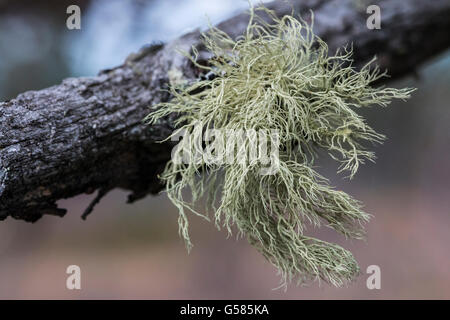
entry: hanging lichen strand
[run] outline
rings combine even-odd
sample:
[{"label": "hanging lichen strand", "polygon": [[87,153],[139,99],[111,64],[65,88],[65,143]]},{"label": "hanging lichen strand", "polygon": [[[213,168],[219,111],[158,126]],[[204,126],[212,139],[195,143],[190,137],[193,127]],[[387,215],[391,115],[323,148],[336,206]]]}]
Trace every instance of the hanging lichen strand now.
[{"label": "hanging lichen strand", "polygon": [[[363,224],[369,220],[369,215],[362,211],[360,203],[344,192],[335,190],[313,169],[317,149],[324,149],[341,164],[340,169],[348,171],[351,178],[365,160],[374,161],[374,154],[363,147],[364,142],[380,143],[385,137],[375,132],[355,110],[373,105],[387,106],[393,98],[407,99],[413,89],[373,88],[370,83],[385,75],[376,68],[369,68],[369,64],[357,71],[351,66],[352,52],[344,50],[329,57],[326,43],[313,34],[311,26],[288,15],[279,20],[268,8],[250,9],[251,18],[245,34],[236,40],[216,28],[210,29],[203,37],[204,44],[213,57],[206,65],[198,65],[196,49],[189,57],[197,67],[217,76],[213,79],[199,80],[194,83],[173,85],[171,92],[174,98],[169,102],[157,104],[145,121],[153,125],[161,118],[173,113],[177,115],[176,127],[193,136],[212,128],[225,132],[248,130],[277,133],[276,139],[271,136],[269,142],[279,141],[278,159],[270,159],[278,164],[273,172],[262,173],[268,166],[260,161],[231,161],[207,162],[197,155],[203,151],[202,143],[185,135],[179,143],[161,176],[169,197],[179,210],[180,233],[186,242],[188,249],[192,246],[188,232],[187,210],[209,219],[207,214],[199,213],[193,205],[206,193],[213,209],[216,226],[246,237],[281,273],[283,285],[295,279],[302,283],[320,279],[339,287],[350,281],[359,273],[359,267],[351,253],[339,246],[306,235],[306,225],[320,226],[326,225],[349,238],[360,239],[364,237]],[[235,156],[245,154],[255,143],[254,138],[240,140]],[[254,13],[261,9],[274,20],[269,25]],[[183,199],[184,189],[192,191],[192,197],[189,201]],[[167,139],[178,140],[179,130]],[[177,161],[182,156],[189,161]],[[225,141],[227,147],[231,141]]]}]

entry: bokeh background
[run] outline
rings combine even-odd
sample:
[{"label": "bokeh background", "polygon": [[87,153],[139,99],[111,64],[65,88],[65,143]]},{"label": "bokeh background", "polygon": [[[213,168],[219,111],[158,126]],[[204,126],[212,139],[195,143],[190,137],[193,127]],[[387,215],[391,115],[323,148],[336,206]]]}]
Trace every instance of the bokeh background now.
[{"label": "bokeh background", "polygon": [[[215,229],[213,225],[197,217],[191,219],[191,233],[195,246],[189,256],[177,232],[177,212],[165,195],[149,197],[132,205],[125,205],[126,193],[120,190],[113,191],[99,204],[86,222],[79,217],[94,195],[83,195],[59,202],[70,211],[63,219],[47,216],[34,224],[9,219],[0,223],[0,298],[44,298],[71,299],[75,298],[168,299],[381,299],[450,299],[450,291],[450,89],[450,52],[440,54],[418,69],[415,76],[397,80],[388,84],[396,87],[413,86],[419,89],[407,103],[396,102],[386,109],[375,108],[364,112],[372,126],[389,137],[384,145],[376,147],[378,163],[363,166],[355,179],[350,182],[335,173],[336,165],[328,161],[322,162],[321,171],[338,187],[364,202],[366,210],[374,216],[367,226],[368,236],[367,242],[348,241],[330,231],[312,230],[325,240],[335,241],[353,252],[361,267],[362,274],[355,283],[340,289],[315,283],[308,287],[290,286],[287,291],[273,289],[279,285],[279,279],[274,268],[244,240],[227,239],[226,234]],[[207,26],[207,18],[216,23],[246,8],[247,0],[172,0],[134,1],[112,0],[80,1],[0,1],[0,101],[11,99],[21,92],[40,89],[58,83],[68,76],[92,76],[102,69],[120,64],[130,52],[134,52],[144,45],[156,41],[167,41],[194,28]],[[65,25],[66,7],[76,3],[82,8],[82,30],[68,30]],[[72,264],[80,265],[82,274],[82,290],[66,290],[66,267]],[[366,286],[366,267],[374,264],[381,267],[381,290],[368,290]]]}]

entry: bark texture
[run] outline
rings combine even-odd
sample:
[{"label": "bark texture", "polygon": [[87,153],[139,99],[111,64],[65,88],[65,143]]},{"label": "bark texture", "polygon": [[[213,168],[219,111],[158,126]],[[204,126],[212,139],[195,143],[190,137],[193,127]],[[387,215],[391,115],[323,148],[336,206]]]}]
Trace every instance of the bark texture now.
[{"label": "bark texture", "polygon": [[[34,222],[46,214],[63,216],[67,210],[58,207],[56,202],[61,199],[98,190],[98,195],[85,214],[112,188],[122,188],[131,191],[128,201],[132,202],[149,194],[156,194],[162,187],[157,177],[170,157],[171,144],[158,142],[173,130],[171,118],[151,127],[145,126],[141,121],[149,112],[150,106],[170,98],[164,90],[168,87],[170,77],[178,74],[191,81],[198,77],[198,72],[191,63],[177,52],[177,48],[188,51],[193,46],[198,46],[202,58],[207,59],[208,53],[201,50],[199,31],[194,31],[168,43],[143,47],[137,54],[131,54],[121,66],[100,72],[96,77],[66,79],[61,84],[42,90],[22,93],[15,99],[0,103],[0,220],[10,217]],[[397,77],[413,71],[424,61],[448,48],[450,44],[450,0],[385,0],[375,1],[381,8],[381,30],[369,30],[366,26],[366,8],[371,3],[361,0],[293,0],[293,8],[296,14],[300,13],[306,20],[310,19],[310,9],[314,11],[315,17],[314,28],[316,33],[329,44],[331,52],[346,44],[353,43],[356,68],[377,55],[380,68],[387,68],[392,77]],[[248,20],[245,13],[218,24],[219,28],[236,37],[245,30]],[[276,11],[278,15],[291,14],[292,7],[281,1],[276,1],[266,5]]]}]

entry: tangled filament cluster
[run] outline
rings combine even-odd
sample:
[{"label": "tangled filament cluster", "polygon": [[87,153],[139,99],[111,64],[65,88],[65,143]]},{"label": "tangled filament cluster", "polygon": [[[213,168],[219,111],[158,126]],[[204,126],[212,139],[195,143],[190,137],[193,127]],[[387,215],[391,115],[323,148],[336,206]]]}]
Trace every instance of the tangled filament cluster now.
[{"label": "tangled filament cluster", "polygon": [[[327,44],[313,34],[312,27],[302,20],[289,16],[278,18],[268,8],[250,9],[250,20],[245,34],[235,40],[215,27],[203,35],[204,46],[213,56],[205,66],[198,63],[196,49],[189,57],[198,68],[216,74],[215,78],[172,87],[173,98],[168,102],[158,104],[146,119],[150,125],[174,112],[177,116],[176,127],[191,133],[199,126],[205,130],[211,128],[226,130],[263,130],[276,131],[280,142],[278,170],[274,174],[260,175],[262,164],[258,162],[210,164],[197,161],[183,162],[169,161],[160,178],[165,182],[168,196],[179,209],[179,227],[189,249],[192,245],[189,237],[186,210],[207,218],[207,214],[199,213],[194,207],[195,202],[206,193],[213,208],[215,225],[245,237],[281,272],[283,285],[294,279],[301,283],[317,279],[339,286],[351,281],[359,272],[359,267],[352,254],[340,246],[307,236],[305,226],[309,224],[317,227],[325,225],[350,238],[362,239],[364,235],[363,224],[369,220],[369,215],[362,211],[360,203],[349,195],[331,188],[326,180],[313,169],[318,149],[324,149],[336,160],[340,162],[340,171],[347,170],[351,178],[365,160],[374,160],[374,154],[363,147],[364,142],[380,143],[385,137],[374,131],[355,110],[373,105],[387,106],[393,98],[407,99],[412,89],[376,88],[370,84],[384,75],[376,68],[371,68],[371,62],[359,70],[352,68],[352,51],[342,50],[329,57]],[[182,139],[180,150],[190,147],[199,148],[192,139]],[[267,23],[255,13],[259,9],[271,17],[272,23]],[[184,189],[191,190],[192,198],[188,201],[183,198]],[[252,141],[246,139],[241,147],[245,150]]]}]

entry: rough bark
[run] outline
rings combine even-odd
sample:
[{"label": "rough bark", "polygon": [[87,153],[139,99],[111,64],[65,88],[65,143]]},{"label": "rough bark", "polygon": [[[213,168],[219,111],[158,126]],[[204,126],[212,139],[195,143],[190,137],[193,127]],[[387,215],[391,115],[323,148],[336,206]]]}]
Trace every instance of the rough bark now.
[{"label": "rough bark", "polygon": [[[157,142],[173,130],[170,119],[150,128],[141,121],[149,112],[149,107],[170,97],[163,89],[168,87],[170,70],[179,70],[185,79],[194,80],[198,75],[192,64],[176,52],[177,48],[188,51],[193,45],[200,46],[200,31],[195,31],[169,43],[144,47],[139,53],[130,55],[123,65],[113,69],[102,71],[97,77],[65,79],[61,84],[42,90],[25,92],[13,100],[0,103],[0,220],[10,217],[34,222],[46,214],[63,216],[67,210],[57,207],[56,201],[83,193],[89,193],[99,189],[98,195],[87,214],[105,193],[116,187],[131,191],[129,202],[160,191],[162,187],[157,176],[170,156],[171,145]],[[329,44],[331,52],[342,45],[353,43],[356,66],[363,64],[377,54],[380,68],[387,68],[392,77],[398,77],[417,68],[422,62],[449,47],[450,41],[447,32],[450,28],[450,0],[388,0],[376,1],[381,8],[382,23],[381,30],[369,30],[366,26],[366,1],[360,0],[311,0],[293,1],[295,11],[308,20],[311,8],[315,14],[315,32]],[[241,14],[220,24],[220,28],[236,37],[245,30],[248,19],[247,14]],[[278,15],[290,14],[291,8],[280,0],[267,5],[276,10]]]}]

